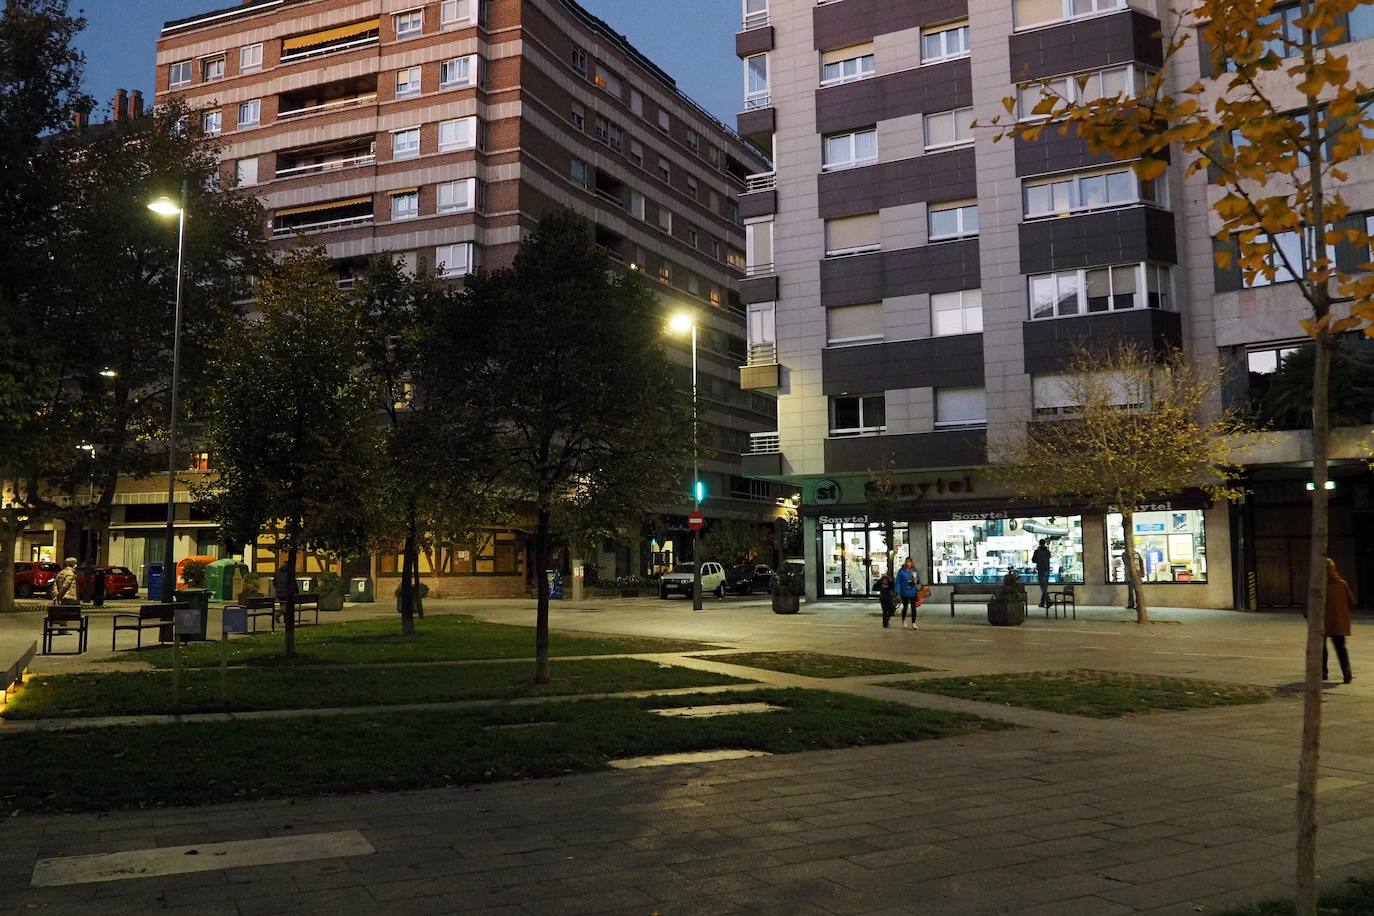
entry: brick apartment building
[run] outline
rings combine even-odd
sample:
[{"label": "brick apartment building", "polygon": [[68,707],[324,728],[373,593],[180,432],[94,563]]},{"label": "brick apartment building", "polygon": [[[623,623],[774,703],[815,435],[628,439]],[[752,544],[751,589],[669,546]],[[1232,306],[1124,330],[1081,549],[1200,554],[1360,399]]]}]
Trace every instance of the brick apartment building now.
[{"label": "brick apartment building", "polygon": [[[738,367],[746,360],[745,323],[738,297],[746,241],[737,202],[747,176],[768,168],[760,153],[690,100],[669,76],[601,21],[570,0],[249,0],[239,5],[166,23],[157,45],[156,102],[180,99],[199,110],[205,132],[222,138],[225,170],[260,197],[269,215],[264,230],[276,244],[293,244],[299,237],[327,249],[345,286],[371,255],[389,251],[411,266],[458,279],[476,268],[508,265],[521,238],[551,206],[570,205],[590,218],[610,258],[654,282],[668,314],[688,308],[699,316],[703,443],[717,453],[703,464],[708,516],[736,515],[769,521],[787,487],[742,477],[739,454],[749,451],[750,434],[776,427],[773,395],[739,388]],[[448,547],[422,560],[422,571],[437,594],[522,594],[528,561],[522,532],[494,531],[486,544]],[[648,523],[640,544],[607,546],[598,560],[604,572],[632,573],[669,558],[686,539],[681,507],[669,507],[667,523]],[[671,352],[685,387],[690,387],[690,357],[683,343],[674,343]],[[263,570],[276,566],[274,545],[260,542],[251,560]],[[398,558],[383,555],[376,562],[377,576],[397,575]]]},{"label": "brick apartment building", "polygon": [[[990,121],[1019,93],[1025,118],[1040,95],[1027,81],[1057,79],[1060,92],[1086,99],[1114,95],[1164,66],[1161,36],[1174,34],[1176,14],[1160,0],[743,0],[744,20],[736,41],[746,80],[739,132],[770,152],[778,171],[753,177],[740,204],[748,231],[748,276],[741,289],[752,335],[744,387],[779,393],[779,428],[744,461],[750,474],[802,487],[809,594],[835,598],[869,596],[889,550],[914,559],[941,599],[949,583],[996,581],[1009,562],[1025,568],[1039,537],[1052,537],[1056,580],[1077,585],[1081,602],[1123,605],[1125,535],[1119,515],[1017,502],[987,476],[988,442],[1004,430],[1066,413],[1060,380],[1073,340],[1111,335],[1154,349],[1173,345],[1224,380],[1216,401],[1256,412],[1277,430],[1247,464],[1243,505],[1215,505],[1183,492],[1136,516],[1131,539],[1143,557],[1159,606],[1248,608],[1300,604],[1307,577],[1310,437],[1292,417],[1276,416],[1266,394],[1283,362],[1303,347],[1304,301],[1280,277],[1245,288],[1238,270],[1219,270],[1212,261],[1216,190],[1178,161],[1156,182],[1140,182],[1129,167],[1051,129],[1034,141],[995,141]],[[1333,435],[1332,552],[1367,604],[1374,598],[1374,484],[1359,445],[1368,425],[1337,429]],[[893,455],[901,494],[895,543],[867,515],[863,483]],[[1351,13],[1346,34],[1353,80],[1374,84],[1374,3]],[[1349,162],[1343,193],[1361,221],[1374,220],[1374,156]],[[1212,77],[1195,40],[1169,65],[1171,89]],[[1337,249],[1346,269],[1369,260],[1369,253]],[[1281,4],[1273,14],[1291,22],[1298,5]]]}]

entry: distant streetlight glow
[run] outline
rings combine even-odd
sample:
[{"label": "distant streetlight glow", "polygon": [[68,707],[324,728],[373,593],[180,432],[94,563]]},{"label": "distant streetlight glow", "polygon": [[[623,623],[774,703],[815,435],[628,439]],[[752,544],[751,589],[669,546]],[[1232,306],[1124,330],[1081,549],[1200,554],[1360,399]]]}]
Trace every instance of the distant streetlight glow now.
[{"label": "distant streetlight glow", "polygon": [[179,216],[183,209],[175,202],[166,196],[162,196],[154,200],[147,205],[150,210],[160,215],[167,216]]},{"label": "distant streetlight glow", "polygon": [[163,603],[171,603],[175,593],[175,576],[172,572],[175,560],[175,497],[178,396],[180,365],[180,343],[183,302],[183,283],[186,235],[188,180],[183,178],[180,204],[165,196],[152,200],[147,206],[153,213],[167,217],[177,217],[177,262],[173,330],[173,355],[170,394],[170,417],[168,433],[168,482],[163,569]]},{"label": "distant streetlight glow", "polygon": [[118,373],[115,369],[108,367],[99,370],[98,374],[102,377],[107,378],[113,378],[117,377]]},{"label": "distant streetlight glow", "polygon": [[[672,315],[668,328],[675,334],[691,333],[692,387],[693,494],[694,502],[694,509],[698,511],[705,494],[699,472],[697,431],[698,421],[697,324],[694,316],[689,313],[682,312]],[[692,531],[693,547],[693,610],[702,611],[701,578],[701,559],[699,549],[699,530],[693,527]]]}]

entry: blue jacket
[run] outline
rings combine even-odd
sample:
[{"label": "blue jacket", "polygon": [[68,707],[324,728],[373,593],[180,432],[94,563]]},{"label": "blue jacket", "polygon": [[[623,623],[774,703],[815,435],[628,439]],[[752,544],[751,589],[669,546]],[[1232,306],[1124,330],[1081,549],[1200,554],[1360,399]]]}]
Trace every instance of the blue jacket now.
[{"label": "blue jacket", "polygon": [[911,598],[917,595],[920,584],[919,575],[912,569],[901,567],[896,571],[896,590],[901,597]]}]

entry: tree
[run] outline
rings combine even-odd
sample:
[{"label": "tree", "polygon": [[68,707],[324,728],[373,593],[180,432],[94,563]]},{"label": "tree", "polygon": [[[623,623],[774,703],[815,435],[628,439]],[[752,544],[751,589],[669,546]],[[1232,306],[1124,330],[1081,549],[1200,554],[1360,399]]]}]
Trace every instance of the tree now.
[{"label": "tree", "polygon": [[897,502],[897,485],[893,476],[896,468],[896,457],[890,454],[884,466],[876,472],[870,471],[869,477],[865,484],[865,498],[869,516],[883,524],[887,549],[887,575],[891,578],[895,578],[895,510]]},{"label": "tree", "polygon": [[[1215,219],[1215,259],[1219,268],[1237,270],[1246,283],[1288,280],[1307,313],[1300,324],[1313,341],[1311,418],[1313,479],[1310,572],[1308,584],[1303,736],[1299,767],[1297,869],[1300,914],[1316,913],[1316,782],[1320,748],[1322,624],[1325,601],[1328,504],[1330,365],[1335,338],[1374,321],[1374,273],[1364,272],[1370,257],[1368,224],[1354,215],[1341,193],[1351,159],[1374,152],[1374,125],[1367,87],[1352,79],[1349,55],[1342,52],[1348,16],[1361,0],[1301,0],[1296,19],[1278,10],[1276,0],[1199,0],[1176,15],[1176,28],[1165,39],[1164,66],[1135,94],[1071,102],[1047,87],[1033,111],[1040,121],[1008,125],[1003,134],[1033,139],[1046,129],[1075,130],[1093,152],[1132,161],[1142,180],[1158,178],[1168,169],[1170,148],[1183,152],[1185,176],[1207,173]],[[1166,84],[1195,33],[1202,72],[1215,75],[1169,92]],[[1004,100],[1008,113],[1015,112],[1016,100]]]},{"label": "tree", "polygon": [[[227,539],[251,543],[269,523],[279,523],[285,538],[288,568],[294,571],[303,546],[352,555],[367,549],[367,527],[361,507],[379,463],[374,408],[377,385],[364,363],[362,326],[356,306],[339,287],[321,249],[294,249],[261,276],[257,289],[258,318],[235,325],[215,349],[213,367],[218,380],[211,396],[204,433],[216,463],[216,476],[198,494],[213,505]],[[294,657],[294,588],[284,597],[286,654]]]},{"label": "tree", "polygon": [[663,348],[665,321],[655,297],[636,276],[612,271],[586,220],[567,209],[545,214],[537,230],[522,241],[512,267],[469,277],[464,292],[434,321],[434,345],[427,348],[426,395],[459,423],[466,417],[486,418],[493,430],[491,442],[501,472],[496,482],[508,495],[529,501],[535,513],[536,683],[549,681],[549,593],[545,573],[555,533],[583,542],[591,531],[636,531],[649,508],[683,501],[678,489],[690,452],[690,415]]},{"label": "tree", "polygon": [[1133,516],[1141,507],[1189,488],[1201,488],[1215,499],[1234,499],[1240,496],[1232,481],[1240,469],[1237,437],[1252,430],[1240,416],[1229,411],[1216,415],[1210,410],[1215,384],[1177,350],[1160,358],[1127,344],[1104,349],[1082,346],[1072,355],[1058,395],[1061,401],[1072,406],[1063,418],[1034,422],[996,445],[995,473],[1023,496],[1045,501],[1061,501],[1123,515],[1123,562],[1136,598],[1137,622],[1148,623],[1148,605],[1139,570],[1133,561]]},{"label": "tree", "polygon": [[713,523],[700,540],[701,560],[715,560],[727,566],[750,561],[757,557],[763,546],[764,532],[757,522],[746,519],[723,518]]}]

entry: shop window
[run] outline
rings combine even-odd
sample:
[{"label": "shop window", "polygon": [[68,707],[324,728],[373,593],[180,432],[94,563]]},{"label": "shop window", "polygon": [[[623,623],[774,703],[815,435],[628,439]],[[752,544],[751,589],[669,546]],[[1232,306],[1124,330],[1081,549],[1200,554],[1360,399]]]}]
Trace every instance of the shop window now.
[{"label": "shop window", "polygon": [[[1195,509],[1170,509],[1155,511],[1138,512],[1133,515],[1133,543],[1142,560],[1146,583],[1203,583],[1207,582],[1206,537],[1203,511]],[[1126,583],[1125,540],[1122,514],[1108,514],[1106,521],[1108,582]]]},{"label": "shop window", "polygon": [[[818,526],[819,553],[821,564],[820,592],[827,597],[861,597],[876,594],[877,581],[888,568],[889,549],[885,527],[881,522],[868,522],[861,518],[852,522],[830,523]],[[904,523],[894,525],[890,559],[894,569],[900,567],[910,554],[909,526]]]},{"label": "shop window", "polygon": [[1009,566],[1015,568],[1023,582],[1035,582],[1035,570],[1030,557],[1043,538],[1051,554],[1050,581],[1054,583],[1083,584],[1083,541],[1081,516],[1046,517],[987,518],[931,522],[930,543],[932,562],[930,581],[941,584],[964,583],[998,583],[1006,573]]}]

